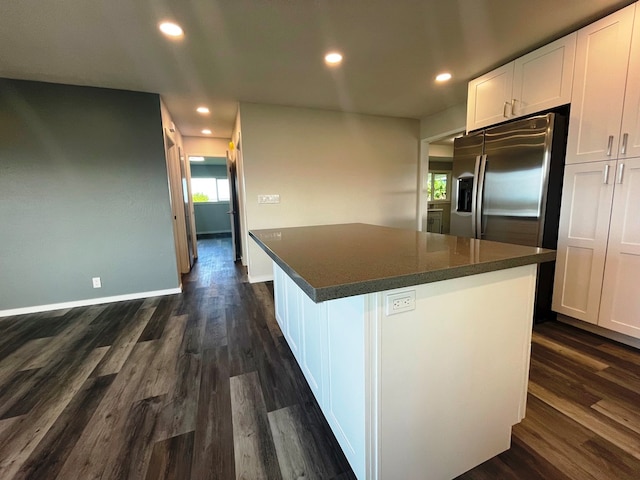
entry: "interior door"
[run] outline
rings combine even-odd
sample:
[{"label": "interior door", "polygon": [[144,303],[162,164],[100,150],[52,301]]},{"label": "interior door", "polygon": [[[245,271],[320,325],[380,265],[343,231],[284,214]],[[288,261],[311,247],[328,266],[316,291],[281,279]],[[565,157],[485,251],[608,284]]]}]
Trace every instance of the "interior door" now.
[{"label": "interior door", "polygon": [[195,252],[193,237],[193,225],[191,211],[192,211],[191,200],[191,195],[189,185],[189,177],[185,163],[185,156],[180,147],[178,147],[180,170],[182,189],[183,204],[185,219],[185,226],[187,241],[187,245],[189,264],[190,269],[193,265],[197,255]]},{"label": "interior door", "polygon": [[236,164],[231,158],[229,152],[227,152],[227,175],[230,187],[230,209],[228,213],[230,217],[232,238],[233,254],[234,261],[239,260],[241,256],[242,249],[241,244],[241,234],[238,214],[239,212],[238,189],[238,180]]}]

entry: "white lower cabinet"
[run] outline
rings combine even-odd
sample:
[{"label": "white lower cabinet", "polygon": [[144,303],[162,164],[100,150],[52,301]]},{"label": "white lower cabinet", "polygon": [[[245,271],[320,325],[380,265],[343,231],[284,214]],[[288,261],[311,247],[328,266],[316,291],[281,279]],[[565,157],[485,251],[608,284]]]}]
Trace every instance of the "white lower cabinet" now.
[{"label": "white lower cabinet", "polygon": [[[428,478],[432,480],[450,480],[510,447],[511,426],[522,420],[525,411],[536,274],[536,265],[531,265],[396,290],[374,293],[315,303],[274,262],[274,286],[277,314],[285,336],[327,420],[358,480],[384,480],[394,478]],[[385,306],[389,294],[413,290],[416,298],[415,310],[388,315]],[[299,325],[300,336],[291,335],[298,330],[290,325]]]},{"label": "white lower cabinet", "polygon": [[609,161],[569,165],[565,167],[555,274],[553,301],[553,310],[592,324],[597,324],[599,309],[611,210],[614,186],[612,178],[616,161]]},{"label": "white lower cabinet", "polygon": [[638,288],[640,284],[640,158],[567,165],[564,179],[553,302],[553,309],[562,314],[640,339],[640,294]]},{"label": "white lower cabinet", "polygon": [[598,325],[640,339],[640,157],[623,161],[619,159],[616,171],[616,182],[611,215],[609,238],[606,256],[601,305]]}]

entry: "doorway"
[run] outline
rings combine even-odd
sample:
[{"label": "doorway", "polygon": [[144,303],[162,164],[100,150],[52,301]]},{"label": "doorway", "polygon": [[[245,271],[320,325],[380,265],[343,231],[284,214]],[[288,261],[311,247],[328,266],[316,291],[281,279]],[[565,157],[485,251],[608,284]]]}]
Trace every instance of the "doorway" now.
[{"label": "doorway", "polygon": [[425,232],[448,234],[450,230],[451,194],[452,185],[451,176],[453,161],[453,139],[465,133],[464,128],[460,128],[437,136],[422,140],[421,145],[421,154],[419,174],[419,194],[418,217],[417,221],[419,230]]},{"label": "doorway", "polygon": [[169,129],[165,129],[165,143],[167,166],[169,177],[170,202],[172,211],[174,239],[176,252],[177,265],[179,276],[190,271],[192,263],[192,257],[194,250],[189,248],[188,244],[187,221],[187,217],[184,205],[185,193],[183,187],[183,175],[181,171],[180,156],[179,148],[172,133]]}]

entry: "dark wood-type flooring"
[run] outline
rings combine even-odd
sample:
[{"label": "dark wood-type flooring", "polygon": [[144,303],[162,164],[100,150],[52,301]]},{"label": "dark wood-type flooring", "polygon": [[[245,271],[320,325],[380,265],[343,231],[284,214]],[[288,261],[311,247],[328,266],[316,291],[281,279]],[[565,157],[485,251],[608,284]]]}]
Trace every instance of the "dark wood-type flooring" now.
[{"label": "dark wood-type flooring", "polygon": [[[260,479],[350,479],[354,478],[274,320],[272,284],[247,284],[244,269],[231,261],[230,239],[199,240],[199,259],[192,272],[184,277],[184,294],[0,319],[0,479]],[[466,480],[477,479],[640,479],[640,352],[564,325],[548,323],[535,327],[526,420],[513,429],[512,449],[459,477]]]}]

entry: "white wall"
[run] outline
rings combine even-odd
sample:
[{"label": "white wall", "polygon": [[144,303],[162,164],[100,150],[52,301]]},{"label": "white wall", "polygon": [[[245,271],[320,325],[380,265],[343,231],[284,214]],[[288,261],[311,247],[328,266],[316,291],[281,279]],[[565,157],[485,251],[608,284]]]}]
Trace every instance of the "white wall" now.
[{"label": "white wall", "polygon": [[457,131],[466,127],[466,102],[461,104],[451,107],[441,112],[425,117],[420,120],[420,139],[426,139],[433,138],[449,132]]},{"label": "white wall", "polygon": [[[240,103],[246,222],[248,230],[271,228],[340,223],[361,222],[394,227],[415,228],[419,125],[417,120],[371,116],[310,109]],[[271,260],[252,240],[247,240],[249,277],[251,281],[263,281],[272,277]],[[279,194],[282,203],[262,205],[257,203],[258,194]]]}]

